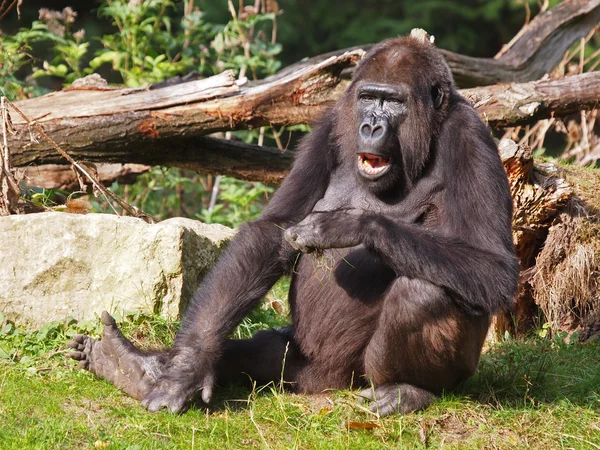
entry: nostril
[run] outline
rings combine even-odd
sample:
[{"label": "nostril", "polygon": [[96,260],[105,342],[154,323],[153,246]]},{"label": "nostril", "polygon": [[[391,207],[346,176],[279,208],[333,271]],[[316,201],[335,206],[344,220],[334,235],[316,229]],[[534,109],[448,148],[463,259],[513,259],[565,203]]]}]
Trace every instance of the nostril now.
[{"label": "nostril", "polygon": [[362,124],[360,128],[360,134],[365,137],[370,137],[372,133],[372,128],[370,124],[368,124],[364,123],[366,124]]},{"label": "nostril", "polygon": [[372,130],[372,137],[375,138],[379,138],[383,135],[384,131],[384,128],[380,125],[376,125]]}]

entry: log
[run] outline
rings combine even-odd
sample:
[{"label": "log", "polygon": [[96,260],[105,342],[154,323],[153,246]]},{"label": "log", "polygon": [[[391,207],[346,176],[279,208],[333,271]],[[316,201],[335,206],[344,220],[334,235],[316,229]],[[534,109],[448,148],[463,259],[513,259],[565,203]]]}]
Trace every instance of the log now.
[{"label": "log", "polygon": [[[457,86],[464,88],[489,85],[498,83],[525,82],[539,79],[558,65],[566,51],[578,40],[586,35],[600,23],[600,0],[565,0],[548,11],[538,15],[518,33],[512,41],[508,44],[493,58],[476,58],[458,54],[445,50],[441,50],[453,73]],[[301,61],[284,69],[266,80],[275,80],[308,66],[321,62],[328,58],[338,56],[345,52],[360,49],[368,51],[373,45],[364,45],[331,52]],[[344,71],[348,77],[352,74],[353,68]]]},{"label": "log", "polygon": [[[57,164],[47,164],[38,166],[29,166],[18,170],[17,178],[22,180],[28,185],[48,189],[61,189],[71,191],[79,190],[79,182],[75,173],[70,166]],[[139,164],[123,164],[117,163],[113,164],[96,164],[96,173],[100,182],[109,186],[116,181],[122,184],[130,184],[134,183],[138,176],[151,170],[151,166]]]},{"label": "log", "polygon": [[572,197],[572,189],[559,174],[555,165],[534,164],[532,150],[526,146],[519,146],[508,138],[499,143],[499,152],[506,171],[513,200],[513,218],[512,223],[513,239],[519,260],[521,273],[518,290],[513,311],[501,311],[496,318],[494,328],[498,336],[503,336],[506,331],[510,333],[523,333],[533,327],[537,309],[530,283],[531,275],[535,267],[536,258],[545,241],[548,230],[561,210]]},{"label": "log", "polygon": [[563,117],[582,110],[596,109],[600,101],[600,72],[591,72],[559,79],[515,84],[488,86],[484,88],[476,88],[460,90],[461,94],[470,100],[486,122],[494,128],[501,128],[532,123],[550,117]]},{"label": "log", "polygon": [[[291,155],[277,150],[209,138],[203,135],[231,129],[251,128],[256,126],[307,123],[339,97],[344,88],[340,83],[339,75],[342,69],[355,62],[362,56],[363,51],[356,51],[326,61],[272,83],[255,86],[244,86],[244,80],[236,81],[231,70],[210,78],[157,89],[111,89],[101,85],[96,87],[87,85],[20,102],[16,105],[31,119],[35,119],[56,142],[75,159],[96,162],[110,162],[172,165],[237,176],[241,178],[274,182],[280,181],[291,161]],[[34,164],[55,164],[64,162],[50,144],[32,131],[18,114],[11,114],[15,133],[9,135],[8,145],[11,151],[13,166],[22,167]]]},{"label": "log", "polygon": [[[314,121],[341,95],[345,87],[340,78],[341,70],[361,57],[361,51],[330,59],[278,80],[256,86],[246,86],[234,79],[232,71],[213,77],[158,89],[114,89],[87,87],[62,91],[16,103],[21,110],[44,127],[45,131],[75,159],[94,162],[129,163],[185,167],[204,172],[226,174],[249,180],[277,182],[282,179],[291,161],[291,154],[274,149],[208,138],[203,135],[223,130],[249,128],[265,125],[287,125]],[[459,92],[471,100],[491,127],[502,127],[530,123],[552,116],[561,116],[596,107],[600,100],[600,72],[593,72],[560,79],[474,88]],[[59,164],[64,162],[60,155],[16,114],[11,114],[16,133],[7,136],[14,167],[23,167],[35,164]]]},{"label": "log", "polygon": [[[524,334],[548,321],[551,331],[579,332],[582,337],[586,338],[600,331],[600,214],[600,173],[598,169],[534,162],[531,151],[528,147],[520,146],[509,140],[503,140],[499,147],[510,184],[514,207],[513,224],[513,237],[520,263],[521,273],[519,288],[513,310],[500,312],[495,319],[496,335],[503,336],[507,331],[512,334]],[[539,323],[540,318],[545,322]]]}]

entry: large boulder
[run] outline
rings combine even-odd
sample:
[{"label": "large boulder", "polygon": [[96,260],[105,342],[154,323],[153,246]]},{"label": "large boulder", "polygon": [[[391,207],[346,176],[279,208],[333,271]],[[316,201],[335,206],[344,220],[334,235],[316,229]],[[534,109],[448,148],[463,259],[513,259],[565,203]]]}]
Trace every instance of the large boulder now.
[{"label": "large boulder", "polygon": [[104,310],[122,313],[136,310],[175,317],[184,309],[203,276],[214,263],[224,245],[233,236],[233,230],[220,225],[210,225],[184,218],[169,219],[157,224],[148,224],[139,219],[102,214],[75,215],[66,213],[49,212],[36,214],[0,217],[0,311],[15,320],[35,326],[53,320],[61,320],[69,316],[79,319],[90,318]]}]

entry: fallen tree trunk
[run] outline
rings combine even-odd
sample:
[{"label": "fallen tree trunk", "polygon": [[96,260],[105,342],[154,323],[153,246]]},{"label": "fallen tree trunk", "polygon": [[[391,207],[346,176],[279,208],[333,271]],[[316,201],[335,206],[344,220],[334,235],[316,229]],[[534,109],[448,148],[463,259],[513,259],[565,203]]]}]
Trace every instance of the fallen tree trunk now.
[{"label": "fallen tree trunk", "polygon": [[[74,191],[78,190],[80,186],[79,181],[75,173],[69,165],[50,164],[38,166],[30,166],[20,169],[17,174],[17,178],[22,180],[28,185],[48,189],[61,189],[70,191]],[[138,176],[149,171],[151,166],[139,164],[134,164],[106,163],[106,164],[96,164],[96,174],[99,181],[105,185],[109,185],[116,181],[122,184],[130,184],[135,182]]]},{"label": "fallen tree trunk", "polygon": [[[585,36],[600,23],[600,0],[565,0],[548,11],[538,15],[518,33],[512,41],[508,44],[493,58],[476,58],[458,54],[445,50],[441,50],[453,73],[456,84],[460,87],[470,87],[512,82],[525,82],[539,79],[558,65],[566,51],[579,39]],[[275,80],[308,66],[321,62],[331,57],[339,56],[345,52],[360,49],[368,51],[373,45],[364,45],[336,51],[314,57],[288,67],[266,80]],[[354,68],[350,68],[346,72],[349,76]]]},{"label": "fallen tree trunk", "polygon": [[510,183],[514,206],[513,225],[513,236],[520,263],[521,275],[515,306],[512,311],[505,311],[496,317],[495,332],[501,336],[506,332],[521,334],[529,331],[535,326],[541,327],[544,323],[535,323],[541,318],[537,308],[542,309],[544,320],[549,323],[553,331],[563,330],[571,332],[577,331],[585,338],[600,331],[600,215],[600,170],[578,167],[563,167],[553,164],[534,163],[531,150],[526,147],[520,147],[508,139],[500,143],[500,152]]},{"label": "fallen tree trunk", "polygon": [[584,110],[596,109],[600,101],[600,72],[591,72],[559,79],[507,85],[499,85],[461,90],[461,94],[470,100],[486,122],[494,128],[501,128],[531,123],[550,117],[563,117]]},{"label": "fallen tree trunk", "polygon": [[[341,70],[359,57],[361,53],[349,53],[271,83],[258,86],[240,87],[230,71],[205,80],[185,83],[156,90],[92,88],[66,90],[16,104],[31,119],[37,118],[48,134],[75,159],[93,162],[129,163],[185,167],[204,172],[226,174],[249,180],[277,182],[282,179],[291,161],[291,155],[275,149],[210,138],[203,135],[227,129],[236,129],[266,125],[285,125],[310,122],[316,118],[343,92],[339,77]],[[563,116],[577,111],[594,108],[600,101],[600,72],[594,72],[560,79],[508,85],[500,85],[462,90],[462,94],[472,101],[491,127],[501,127],[529,123],[552,116]],[[52,146],[27,126],[19,116],[13,114],[13,123],[16,131],[8,140],[14,167],[23,167],[35,164],[59,164],[65,162]]]},{"label": "fallen tree trunk", "polygon": [[[236,79],[229,71],[211,78],[166,86],[159,89],[118,89],[79,80],[68,90],[17,103],[28,117],[43,125],[46,132],[75,159],[96,162],[159,164],[187,167],[207,172],[227,174],[250,180],[281,181],[290,158],[270,149],[264,150],[205,139],[190,140],[219,131],[264,126],[290,125],[315,121],[342,93],[349,82],[341,76],[345,70],[352,69],[364,53],[357,48],[347,52],[324,55],[290,66],[268,79],[252,83]],[[600,0],[565,0],[554,8],[539,15],[530,23],[494,58],[472,58],[444,51],[458,84],[488,84],[500,81],[524,81],[539,77],[557,65],[570,45],[593,29],[600,19]],[[491,126],[512,126],[531,122],[553,115],[564,115],[583,109],[594,108],[598,101],[600,81],[599,74],[588,74],[561,80],[471,89],[461,92],[471,99]],[[40,138],[25,125],[20,117],[12,117],[18,133],[8,137],[13,165],[20,167],[36,164],[59,164],[64,162],[46,140]]]}]

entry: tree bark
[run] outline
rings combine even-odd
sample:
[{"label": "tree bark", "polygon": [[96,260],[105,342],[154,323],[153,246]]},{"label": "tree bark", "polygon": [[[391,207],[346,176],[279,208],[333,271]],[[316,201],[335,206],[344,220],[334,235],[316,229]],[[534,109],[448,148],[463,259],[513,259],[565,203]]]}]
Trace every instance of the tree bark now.
[{"label": "tree bark", "polygon": [[551,165],[534,164],[532,151],[529,147],[519,146],[511,140],[505,139],[499,143],[499,152],[508,177],[513,203],[513,218],[512,222],[513,238],[520,264],[521,274],[513,311],[503,311],[498,314],[495,321],[495,332],[501,337],[506,331],[522,333],[532,328],[537,308],[530,282],[532,272],[535,268],[536,259],[545,241],[549,229],[561,209],[565,207],[572,195],[572,189],[558,173],[556,167]]},{"label": "tree bark", "polygon": [[[23,180],[27,185],[32,186],[49,189],[61,189],[71,191],[76,191],[79,187],[79,182],[75,173],[69,165],[53,164],[34,166],[25,167],[17,171],[17,178]],[[139,164],[132,164],[106,163],[106,164],[96,164],[96,174],[99,181],[105,185],[109,185],[116,181],[122,184],[129,184],[134,183],[138,176],[149,171],[151,166]]]},{"label": "tree bark", "polygon": [[[518,334],[529,333],[534,326],[541,327],[544,323],[535,323],[541,319],[550,323],[551,330],[578,331],[584,338],[600,332],[600,214],[600,170],[578,167],[564,167],[548,163],[534,163],[531,150],[527,147],[520,146],[509,140],[502,140],[499,149],[509,180],[514,207],[513,222],[513,237],[520,263],[521,273],[519,288],[513,310],[500,312],[495,319],[495,334],[502,336],[507,332]],[[542,310],[543,316],[539,314],[538,307]]]},{"label": "tree bark", "polygon": [[486,122],[494,128],[501,128],[531,123],[551,117],[563,117],[578,111],[596,109],[600,101],[600,72],[590,72],[554,80],[545,80],[527,83],[498,85],[460,90],[461,94],[470,100]]},{"label": "tree bark", "polygon": [[[342,69],[355,61],[362,54],[356,51],[305,68],[299,72],[259,86],[241,86],[229,71],[211,78],[158,89],[108,89],[104,87],[66,90],[16,104],[31,119],[35,119],[55,141],[75,159],[93,162],[128,163],[185,167],[204,172],[226,174],[249,180],[280,182],[291,161],[291,154],[275,149],[210,138],[203,135],[224,130],[267,125],[286,125],[310,122],[317,119],[343,92],[345,87],[339,76]],[[461,94],[471,100],[491,127],[502,127],[530,123],[552,116],[564,116],[577,111],[595,108],[600,101],[600,71],[558,79],[507,85],[499,85],[462,90]],[[59,164],[65,162],[51,145],[29,128],[17,114],[11,114],[16,134],[9,134],[8,144],[15,168],[36,164]]]}]

